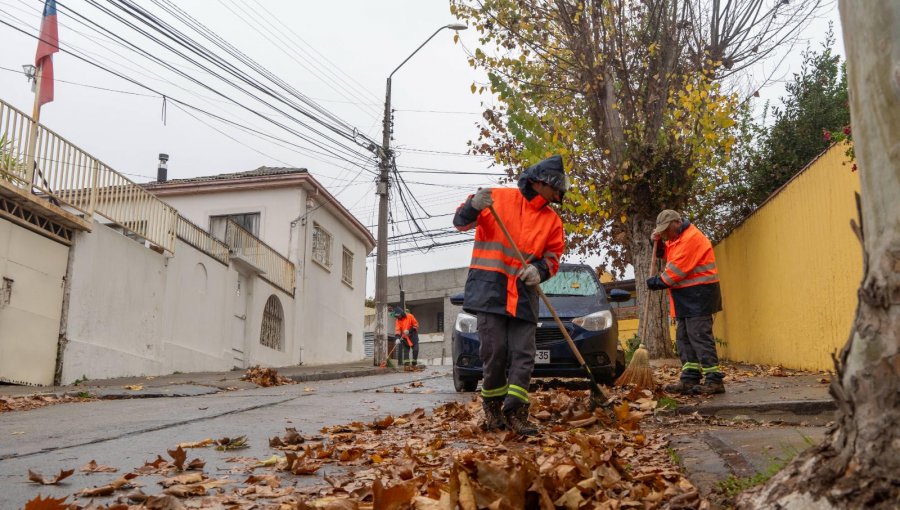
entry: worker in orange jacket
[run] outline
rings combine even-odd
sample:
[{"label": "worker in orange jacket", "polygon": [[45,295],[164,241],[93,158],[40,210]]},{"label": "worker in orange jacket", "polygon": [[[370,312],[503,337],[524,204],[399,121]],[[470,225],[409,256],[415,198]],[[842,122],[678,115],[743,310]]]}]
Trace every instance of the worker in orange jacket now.
[{"label": "worker in orange jacket", "polygon": [[418,332],[419,324],[415,317],[411,312],[404,310],[400,305],[394,309],[396,341],[398,353],[398,364],[405,367],[413,367],[417,365],[418,354],[419,350],[419,341]]},{"label": "worker in orange jacket", "polygon": [[722,309],[720,287],[714,252],[710,240],[696,227],[674,210],[665,210],[658,215],[655,229],[651,237],[655,241],[661,239],[666,240],[656,255],[666,259],[666,266],[659,275],[651,276],[646,283],[650,290],[668,289],[670,294],[671,312],[676,321],[676,348],[683,364],[679,383],[666,385],[666,391],[687,394],[693,393],[710,394],[724,393],[723,375],[718,365],[718,359],[712,329],[712,315]]},{"label": "worker in orange jacket", "polygon": [[[453,222],[460,232],[476,227],[474,247],[464,294],[463,310],[477,315],[476,325],[480,341],[480,354],[483,364],[483,380],[481,393],[485,418],[482,428],[492,431],[506,427],[521,435],[535,435],[538,429],[528,420],[529,400],[528,391],[535,358],[535,334],[538,315],[538,295],[532,287],[556,275],[564,248],[564,234],[561,219],[550,203],[561,203],[568,186],[561,157],[553,156],[530,167],[520,176],[517,188],[482,188],[472,195],[457,209]],[[523,266],[490,211],[491,205],[504,223],[520,251],[529,263]]]}]

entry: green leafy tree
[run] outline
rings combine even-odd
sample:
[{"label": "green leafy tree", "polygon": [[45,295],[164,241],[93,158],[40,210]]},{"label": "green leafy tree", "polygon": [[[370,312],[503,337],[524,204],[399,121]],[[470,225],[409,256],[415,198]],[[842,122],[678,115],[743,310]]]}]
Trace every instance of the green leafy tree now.
[{"label": "green leafy tree", "polygon": [[[724,167],[736,142],[733,117],[738,98],[722,89],[722,80],[759,61],[799,30],[821,2],[723,2],[710,0],[451,0],[451,12],[479,31],[479,46],[471,52],[470,65],[488,70],[489,84],[471,86],[473,93],[488,90],[499,98],[500,106],[487,110],[472,151],[493,155],[497,163],[513,171],[554,153],[562,154],[576,183],[562,209],[571,252],[590,254],[607,252],[612,270],[621,273],[630,262],[640,283],[646,278],[652,250],[649,241],[657,213],[664,208],[684,210],[695,191],[717,185],[717,170]],[[662,292],[649,297],[643,285],[638,286],[638,301],[649,306],[649,320],[642,322],[640,335],[654,358],[673,356],[666,319],[668,300]]]},{"label": "green leafy tree", "polygon": [[808,49],[803,52],[803,63],[801,69],[786,86],[787,95],[781,99],[782,105],[772,109],[772,124],[762,142],[761,156],[750,172],[749,181],[750,200],[756,205],[760,204],[837,139],[832,133],[842,133],[846,127],[849,135],[850,115],[848,101],[846,68],[838,55],[833,54],[834,38],[833,32],[830,28],[819,52]]}]

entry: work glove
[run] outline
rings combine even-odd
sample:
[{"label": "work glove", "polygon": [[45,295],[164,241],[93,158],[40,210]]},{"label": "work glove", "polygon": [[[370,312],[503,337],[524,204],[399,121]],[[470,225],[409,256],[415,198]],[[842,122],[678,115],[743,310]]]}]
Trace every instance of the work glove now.
[{"label": "work glove", "polygon": [[647,288],[651,290],[663,290],[669,287],[663,282],[659,276],[654,276],[647,279],[646,282]]},{"label": "work glove", "polygon": [[473,208],[479,211],[492,206],[493,202],[491,194],[491,188],[480,188],[474,195],[471,201],[471,204]]},{"label": "work glove", "polygon": [[408,330],[404,330],[403,334],[404,336],[409,335],[410,331]]},{"label": "work glove", "polygon": [[517,273],[518,278],[522,280],[524,284],[528,286],[532,286],[536,285],[540,283],[540,274],[537,268],[533,264],[528,264],[519,270],[518,275]]},{"label": "work glove", "polygon": [[395,340],[395,346],[399,346],[401,343],[401,339],[398,335]]}]

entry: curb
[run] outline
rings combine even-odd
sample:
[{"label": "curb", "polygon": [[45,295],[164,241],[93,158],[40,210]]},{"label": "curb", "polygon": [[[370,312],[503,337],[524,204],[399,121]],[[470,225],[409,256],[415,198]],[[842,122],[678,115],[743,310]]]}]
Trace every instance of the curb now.
[{"label": "curb", "polygon": [[784,412],[799,415],[816,415],[834,411],[838,408],[832,399],[825,400],[805,400],[772,402],[750,403],[712,404],[680,406],[674,411],[678,414],[692,414],[696,412],[702,415],[715,415],[725,412],[732,414],[747,414],[765,412]]},{"label": "curb", "polygon": [[377,375],[396,372],[391,368],[380,368],[377,367],[369,369],[339,372],[327,372],[307,374],[303,374],[284,376],[295,382],[304,382],[329,380]]}]

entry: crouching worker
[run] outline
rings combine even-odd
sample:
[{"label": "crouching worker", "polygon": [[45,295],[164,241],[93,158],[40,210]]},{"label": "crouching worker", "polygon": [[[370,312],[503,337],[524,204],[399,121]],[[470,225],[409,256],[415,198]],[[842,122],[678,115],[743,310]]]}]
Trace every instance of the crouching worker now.
[{"label": "crouching worker", "polygon": [[[460,232],[476,227],[474,247],[464,293],[464,310],[477,315],[477,330],[480,340],[480,354],[483,364],[483,380],[481,393],[485,418],[482,428],[487,431],[508,428],[521,435],[535,435],[538,429],[529,421],[529,384],[534,365],[536,324],[538,316],[538,295],[532,287],[550,278],[557,273],[564,248],[564,234],[561,219],[550,203],[561,203],[568,186],[561,157],[553,156],[530,167],[520,176],[517,188],[481,188],[457,209],[453,222]],[[503,222],[520,251],[529,263],[523,266],[489,209],[491,205]]]}]

